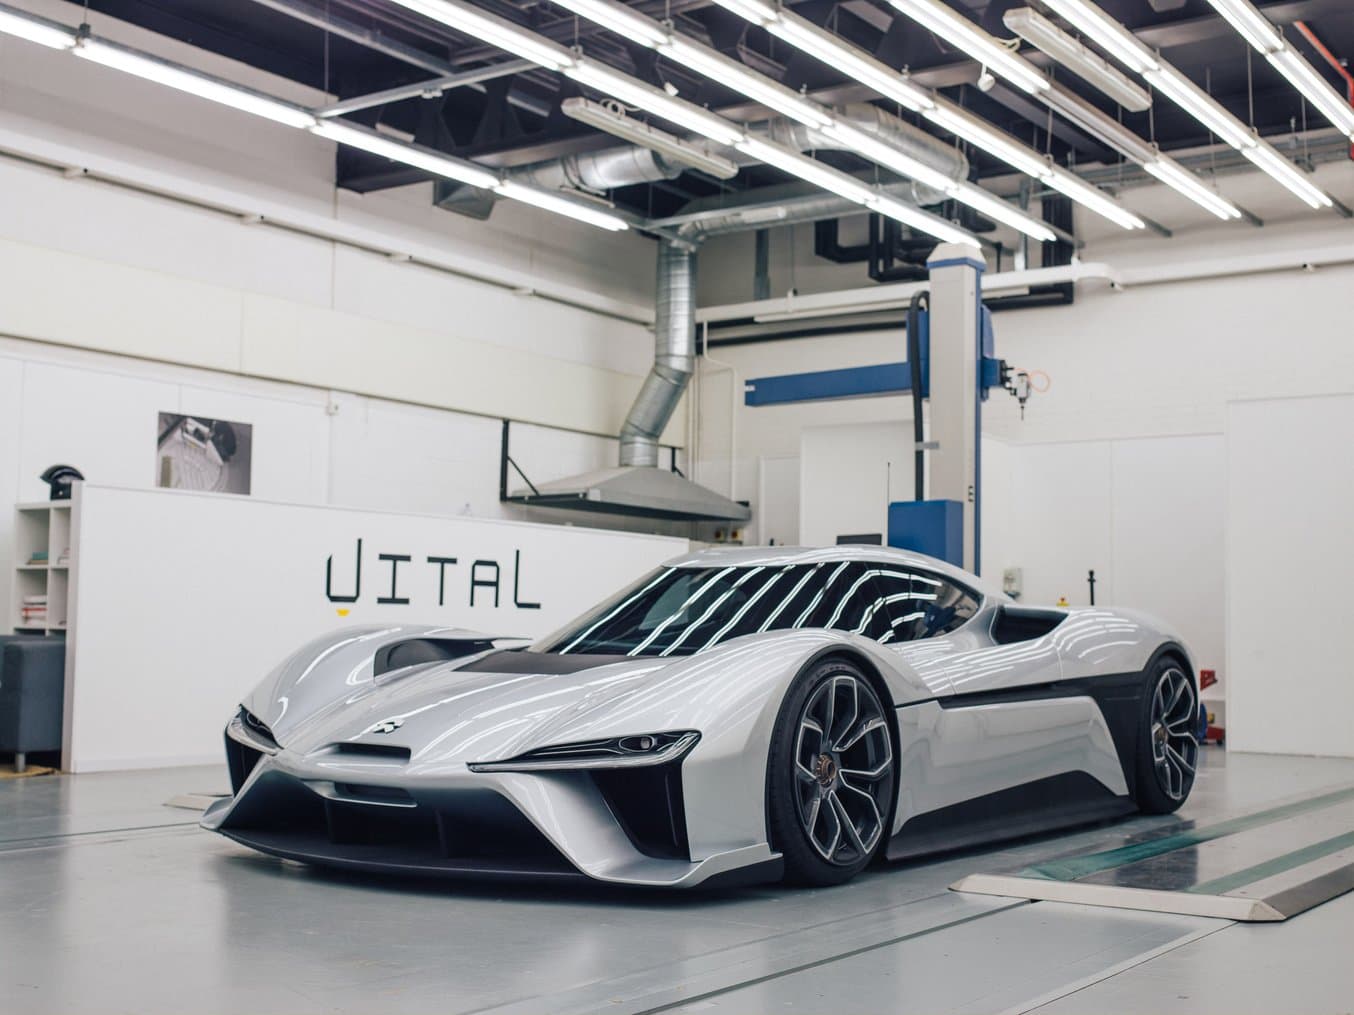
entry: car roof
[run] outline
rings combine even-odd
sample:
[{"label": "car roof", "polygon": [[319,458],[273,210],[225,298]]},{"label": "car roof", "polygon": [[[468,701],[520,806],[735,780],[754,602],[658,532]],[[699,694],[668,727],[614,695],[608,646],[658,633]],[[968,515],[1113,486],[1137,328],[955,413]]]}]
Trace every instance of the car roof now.
[{"label": "car roof", "polygon": [[727,547],[709,548],[691,552],[668,561],[666,566],[693,568],[772,566],[858,561],[868,563],[884,563],[927,570],[951,579],[985,595],[1006,598],[1000,587],[978,576],[939,559],[915,552],[884,546],[855,544],[826,547]]}]

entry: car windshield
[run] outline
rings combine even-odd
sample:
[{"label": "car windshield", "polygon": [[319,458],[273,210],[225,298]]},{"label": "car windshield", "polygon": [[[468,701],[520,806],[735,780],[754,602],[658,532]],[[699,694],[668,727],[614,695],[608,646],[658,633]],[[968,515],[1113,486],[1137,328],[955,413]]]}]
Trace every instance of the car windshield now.
[{"label": "car windshield", "polygon": [[814,564],[688,568],[662,568],[603,605],[542,647],[543,652],[645,656],[690,655],[738,636],[771,630],[829,627],[879,637],[889,627],[871,583],[871,573],[858,563],[831,562]]}]

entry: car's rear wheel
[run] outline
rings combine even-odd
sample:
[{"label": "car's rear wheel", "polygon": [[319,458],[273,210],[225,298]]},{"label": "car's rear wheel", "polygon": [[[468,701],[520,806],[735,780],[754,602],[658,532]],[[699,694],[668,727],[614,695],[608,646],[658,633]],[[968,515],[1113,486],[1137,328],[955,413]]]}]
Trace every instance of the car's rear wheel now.
[{"label": "car's rear wheel", "polygon": [[772,736],[768,776],[768,818],[772,844],[784,856],[786,881],[824,886],[845,882],[866,866],[886,839],[895,792],[895,765],[890,712],[861,670],[848,660],[834,659],[820,663],[799,676],[783,704]]},{"label": "car's rear wheel", "polygon": [[1192,787],[1198,762],[1198,703],[1194,680],[1185,668],[1174,659],[1167,657],[1158,663],[1149,677],[1140,725],[1140,737],[1135,799],[1142,811],[1161,814],[1174,812],[1184,803]]}]

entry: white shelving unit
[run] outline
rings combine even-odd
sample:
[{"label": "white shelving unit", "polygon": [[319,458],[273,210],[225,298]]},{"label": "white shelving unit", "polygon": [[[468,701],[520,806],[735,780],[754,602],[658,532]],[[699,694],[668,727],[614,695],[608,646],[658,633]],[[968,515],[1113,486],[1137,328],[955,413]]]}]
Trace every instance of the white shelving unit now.
[{"label": "white shelving unit", "polygon": [[[14,567],[11,623],[14,633],[65,636],[69,614],[71,523],[71,500],[25,503],[16,505]],[[44,623],[25,622],[22,613],[26,596],[46,595],[47,614]],[[34,556],[45,553],[46,559]]]}]

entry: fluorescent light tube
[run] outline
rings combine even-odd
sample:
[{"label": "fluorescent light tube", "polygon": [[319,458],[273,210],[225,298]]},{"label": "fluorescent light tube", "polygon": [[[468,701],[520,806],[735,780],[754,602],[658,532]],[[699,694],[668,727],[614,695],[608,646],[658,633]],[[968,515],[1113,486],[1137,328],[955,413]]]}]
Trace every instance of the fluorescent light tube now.
[{"label": "fluorescent light tube", "polygon": [[173,64],[95,39],[85,37],[73,51],[80,57],[184,92],[293,127],[304,128],[316,124],[315,117],[306,110]]},{"label": "fluorescent light tube", "polygon": [[1127,109],[1136,112],[1146,111],[1152,103],[1150,94],[1076,39],[1030,7],[1008,10],[1002,17],[1006,27]]},{"label": "fluorescent light tube", "polygon": [[790,44],[912,111],[918,111],[933,108],[935,104],[931,96],[923,89],[910,83],[903,74],[834,37],[818,27],[787,11],[782,11],[778,20],[766,24],[767,30]]},{"label": "fluorescent light tube", "polygon": [[933,123],[995,156],[1020,171],[1037,179],[1043,179],[1050,171],[1049,163],[1035,152],[974,117],[946,105],[938,105],[933,109],[925,111],[923,115]]},{"label": "fluorescent light tube", "polygon": [[1045,0],[1046,5],[1060,15],[1131,70],[1140,73],[1158,68],[1160,65],[1149,49],[1140,42],[1119,24],[1094,5],[1083,0]]},{"label": "fluorescent light tube", "polygon": [[628,229],[628,224],[620,217],[587,206],[579,201],[571,200],[509,181],[493,188],[500,196],[535,206],[610,231],[620,231]]},{"label": "fluorescent light tube", "polygon": [[463,4],[442,0],[392,0],[396,4],[502,49],[532,61],[550,70],[562,70],[573,61],[567,49],[557,45],[514,23]]},{"label": "fluorescent light tube", "polygon": [[1290,161],[1282,156],[1265,142],[1254,147],[1243,149],[1243,155],[1312,208],[1332,207],[1333,202],[1325,193],[1308,181],[1299,169]]},{"label": "fluorescent light tube", "polygon": [[735,146],[741,151],[759,161],[773,166],[830,192],[859,204],[866,204],[875,193],[869,186],[842,172],[797,152],[793,152],[755,137],[744,137]]},{"label": "fluorescent light tube", "polygon": [[898,221],[917,231],[933,236],[944,242],[958,243],[981,249],[979,241],[970,233],[920,209],[885,194],[874,194],[866,204],[874,211]]},{"label": "fluorescent light tube", "polygon": [[718,4],[733,13],[759,25],[766,25],[776,21],[782,12],[773,4],[757,0],[715,0]]},{"label": "fluorescent light tube", "polygon": [[838,122],[822,130],[822,134],[837,141],[851,150],[878,164],[886,167],[923,185],[947,193],[956,183],[954,178],[907,154],[875,135],[844,122]]},{"label": "fluorescent light tube", "polygon": [[660,53],[725,86],[743,93],[750,99],[814,128],[823,128],[832,123],[832,118],[823,107],[788,88],[702,45],[675,36],[659,49]]},{"label": "fluorescent light tube", "polygon": [[989,218],[1007,225],[1037,241],[1050,242],[1057,239],[1057,235],[1049,227],[998,196],[973,185],[960,185],[952,188],[951,195]]},{"label": "fluorescent light tube", "polygon": [[1146,227],[1144,220],[1121,205],[1107,194],[1071,173],[1059,170],[1049,174],[1044,180],[1048,186],[1125,229],[1142,229]]},{"label": "fluorescent light tube", "polygon": [[312,127],[311,131],[318,136],[417,168],[432,174],[483,189],[494,189],[500,185],[500,179],[496,174],[463,160],[455,159],[428,149],[390,139],[372,130],[330,120]]},{"label": "fluorescent light tube", "polygon": [[1144,73],[1146,80],[1225,142],[1234,148],[1241,149],[1254,146],[1256,142],[1250,130],[1200,88],[1173,67],[1162,66]]},{"label": "fluorescent light tube", "polygon": [[739,166],[730,160],[711,154],[695,145],[646,123],[632,118],[617,109],[577,96],[565,99],[561,104],[561,111],[570,118],[586,123],[612,135],[659,153],[670,160],[693,168],[719,179],[731,179],[739,173]]},{"label": "fluorescent light tube", "polygon": [[668,40],[670,33],[666,26],[644,15],[636,13],[622,5],[608,3],[607,0],[551,0],[555,4],[584,18],[606,26],[610,30],[644,46],[652,48],[662,45]]},{"label": "fluorescent light tube", "polygon": [[30,42],[56,49],[69,49],[75,45],[76,37],[74,33],[60,26],[42,19],[34,18],[8,8],[0,8],[0,33],[12,35]]},{"label": "fluorescent light tube", "polygon": [[1354,139],[1354,107],[1328,84],[1324,78],[1297,52],[1290,47],[1279,51],[1266,54],[1268,61],[1339,130]]},{"label": "fluorescent light tube", "polygon": [[1030,94],[1037,94],[1049,88],[1049,83],[1043,73],[989,35],[969,20],[937,0],[890,0],[891,4],[898,10],[984,64],[991,70]]},{"label": "fluorescent light tube", "polygon": [[1285,45],[1283,38],[1272,24],[1246,0],[1208,0],[1213,8],[1250,44],[1262,53],[1266,53],[1283,49]]},{"label": "fluorescent light tube", "polygon": [[649,86],[603,64],[580,59],[564,71],[566,75],[579,83],[610,95],[627,105],[644,109],[665,120],[726,146],[731,146],[744,136],[742,131],[729,121],[692,104],[670,96],[662,90]]},{"label": "fluorescent light tube", "polygon": [[1179,193],[1224,221],[1241,218],[1241,211],[1203,184],[1199,178],[1170,159],[1163,158],[1145,163],[1143,167],[1147,172]]}]

